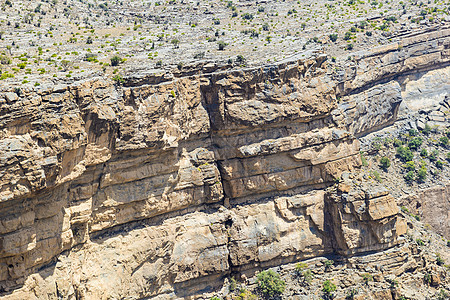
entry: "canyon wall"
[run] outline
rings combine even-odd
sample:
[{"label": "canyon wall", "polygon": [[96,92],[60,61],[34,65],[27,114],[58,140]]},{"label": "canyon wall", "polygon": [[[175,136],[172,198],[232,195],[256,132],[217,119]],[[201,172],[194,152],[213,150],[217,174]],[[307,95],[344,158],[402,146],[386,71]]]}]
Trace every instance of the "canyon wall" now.
[{"label": "canyon wall", "polygon": [[108,299],[113,298],[181,298],[219,287],[230,274],[251,274],[262,268],[326,254],[350,255],[388,248],[401,242],[406,227],[393,197],[385,189],[362,182],[358,189],[347,185],[344,178],[361,166],[358,137],[391,124],[395,121],[405,93],[405,75],[420,72],[424,74],[447,67],[450,61],[450,28],[437,28],[403,37],[401,42],[352,54],[348,60],[332,63],[321,53],[306,58],[296,57],[273,65],[237,70],[194,69],[169,75],[132,77],[122,86],[99,77],[66,85],[42,86],[32,90],[4,89],[0,97],[0,294],[7,299],[46,298]]}]

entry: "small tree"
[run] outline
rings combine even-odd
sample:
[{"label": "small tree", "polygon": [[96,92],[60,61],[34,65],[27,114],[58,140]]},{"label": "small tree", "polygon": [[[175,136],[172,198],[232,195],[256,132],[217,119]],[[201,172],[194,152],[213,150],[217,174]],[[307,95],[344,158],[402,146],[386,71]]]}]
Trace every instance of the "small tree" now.
[{"label": "small tree", "polygon": [[417,177],[417,181],[420,182],[420,183],[425,181],[427,176],[427,171],[425,167],[422,167],[418,172]]},{"label": "small tree", "polygon": [[122,61],[122,59],[118,56],[117,55],[111,58],[111,66],[118,66]]},{"label": "small tree", "polygon": [[410,161],[412,160],[414,156],[410,149],[408,147],[400,146],[396,148],[397,155],[399,156],[402,161],[407,162],[405,161]]},{"label": "small tree", "polygon": [[428,157],[428,151],[426,149],[422,149],[420,153],[420,156],[423,157]]},{"label": "small tree", "polygon": [[409,171],[404,177],[407,182],[411,182],[413,181],[415,176],[415,172],[413,171]]},{"label": "small tree", "polygon": [[179,48],[180,41],[177,39],[172,39],[171,43],[173,44],[175,49]]},{"label": "small tree", "polygon": [[408,147],[411,148],[409,149],[416,150],[422,145],[423,141],[421,137],[414,137],[410,142],[409,140]]},{"label": "small tree", "polygon": [[242,16],[243,19],[248,20],[252,20],[253,18],[253,14],[248,13],[244,13]]},{"label": "small tree", "polygon": [[224,49],[227,45],[228,44],[223,41],[219,41],[218,44],[218,48],[220,51],[224,50]]},{"label": "small tree", "polygon": [[299,275],[303,272],[303,270],[307,268],[307,264],[305,263],[297,263],[295,267],[295,272],[296,270],[298,276]]},{"label": "small tree", "polygon": [[414,161],[409,161],[403,166],[409,171],[415,171],[416,167]]},{"label": "small tree", "polygon": [[325,270],[328,270],[334,265],[334,261],[332,260],[327,260],[324,262]]},{"label": "small tree", "polygon": [[67,70],[71,65],[72,63],[70,61],[66,60],[63,60],[59,63],[61,63],[61,67],[62,67],[64,71],[68,71]]},{"label": "small tree", "polygon": [[330,34],[329,37],[332,42],[336,42],[338,37],[338,34]]},{"label": "small tree", "polygon": [[125,81],[121,75],[117,74],[118,75],[115,75],[112,79],[119,84],[123,84]]},{"label": "small tree", "polygon": [[380,166],[383,170],[387,171],[387,170],[390,166],[390,161],[388,157],[382,157],[380,160]]},{"label": "small tree", "polygon": [[323,286],[322,290],[327,298],[332,298],[334,297],[333,292],[336,291],[337,288],[335,284],[333,284],[330,280],[326,280],[323,284]]},{"label": "small tree", "polygon": [[417,136],[418,135],[418,131],[414,129],[409,129],[408,133],[409,133],[410,136]]},{"label": "small tree", "polygon": [[279,274],[269,269],[268,271],[264,271],[260,272],[257,276],[257,282],[258,288],[261,292],[266,298],[273,298],[283,293],[285,288],[285,282],[281,278]]}]

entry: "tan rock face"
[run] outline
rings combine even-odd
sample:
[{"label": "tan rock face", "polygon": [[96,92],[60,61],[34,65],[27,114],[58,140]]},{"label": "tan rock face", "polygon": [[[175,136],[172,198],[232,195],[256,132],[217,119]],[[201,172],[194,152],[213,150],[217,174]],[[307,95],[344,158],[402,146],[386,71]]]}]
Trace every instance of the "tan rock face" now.
[{"label": "tan rock face", "polygon": [[399,205],[404,206],[412,213],[420,216],[422,222],[429,225],[437,232],[450,239],[450,184],[445,185],[432,188],[423,191],[417,194],[411,195],[399,200]]},{"label": "tan rock face", "polygon": [[[357,188],[343,181],[338,188],[329,188],[346,172],[356,172],[361,164],[357,136],[385,126],[394,120],[402,98],[401,84],[394,80],[379,82],[386,76],[394,77],[414,68],[437,68],[449,60],[446,50],[449,31],[423,33],[403,42],[403,48],[382,48],[358,54],[342,76],[329,67],[324,56],[259,68],[192,76],[148,84],[143,83],[121,87],[99,78],[46,90],[24,91],[19,95],[7,89],[0,96],[0,294],[12,299],[64,297],[83,299],[140,298],[157,296],[163,299],[180,298],[199,293],[203,288],[222,285],[224,276],[234,272],[250,274],[260,267],[271,266],[337,251],[344,255],[389,247],[398,243],[406,228],[393,198],[387,191]],[[428,47],[432,41],[439,46],[428,54],[412,56],[418,48]]]},{"label": "tan rock face", "polygon": [[328,201],[331,215],[333,220],[338,221],[333,224],[333,229],[336,236],[337,250],[346,253],[355,253],[355,252],[376,250],[396,244],[398,237],[406,233],[406,225],[403,219],[398,216],[398,208],[394,198],[388,194],[388,191],[381,187],[378,188],[372,187],[355,190],[332,192]]}]

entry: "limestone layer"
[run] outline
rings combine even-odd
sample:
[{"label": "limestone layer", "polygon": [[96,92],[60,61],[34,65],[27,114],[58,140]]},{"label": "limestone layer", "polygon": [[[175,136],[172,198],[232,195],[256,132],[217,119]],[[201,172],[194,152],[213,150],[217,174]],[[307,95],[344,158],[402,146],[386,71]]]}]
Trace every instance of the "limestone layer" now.
[{"label": "limestone layer", "polygon": [[250,69],[222,71],[194,70],[187,76],[170,77],[132,78],[122,87],[100,77],[72,84],[17,91],[5,88],[0,96],[0,294],[15,299],[31,297],[93,299],[162,297],[178,298],[201,293],[205,287],[219,286],[227,275],[335,252],[345,255],[388,248],[399,243],[406,229],[393,197],[386,190],[369,187],[354,190],[342,183],[336,188],[330,188],[342,175],[360,166],[359,143],[356,137],[381,128],[395,121],[402,98],[403,82],[397,79],[412,72],[443,68],[450,62],[450,29],[436,28],[430,31],[404,37],[401,43],[356,53],[342,67],[329,62],[326,56],[318,53],[306,59],[295,58],[273,65]]}]

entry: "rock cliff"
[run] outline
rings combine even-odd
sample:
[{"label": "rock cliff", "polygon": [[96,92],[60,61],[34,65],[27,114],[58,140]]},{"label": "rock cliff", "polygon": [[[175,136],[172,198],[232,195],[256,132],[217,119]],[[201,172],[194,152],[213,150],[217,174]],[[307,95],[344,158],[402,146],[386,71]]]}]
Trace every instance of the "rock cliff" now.
[{"label": "rock cliff", "polygon": [[[358,187],[347,182],[361,166],[359,137],[391,125],[396,121],[404,98],[420,79],[410,77],[414,73],[432,74],[438,69],[447,74],[450,61],[450,28],[437,27],[430,30],[402,36],[400,42],[354,53],[333,63],[325,54],[315,52],[307,57],[294,57],[278,63],[255,68],[210,70],[204,67],[162,76],[130,76],[122,86],[101,78],[93,78],[67,85],[44,86],[18,90],[2,87],[0,104],[0,293],[5,299],[54,298],[86,299],[145,298],[176,299],[219,289],[231,273],[250,277],[258,270],[325,255],[349,257],[391,248],[404,242],[407,226],[394,198],[388,190],[361,179]],[[448,203],[448,189],[424,193],[445,194]],[[448,235],[448,224],[441,232]]]}]

